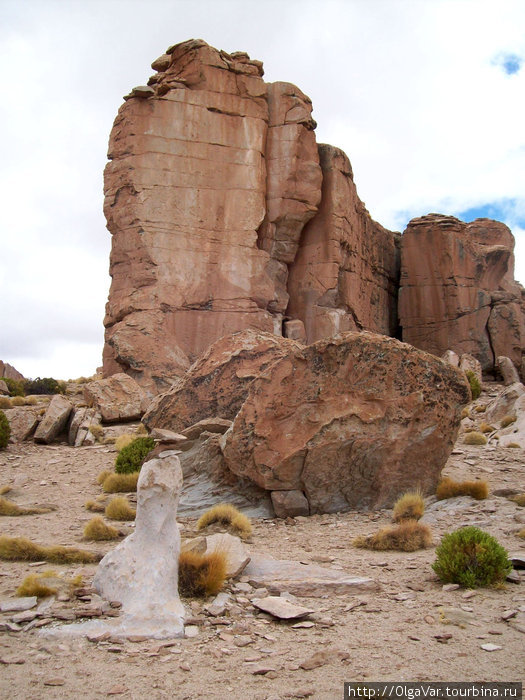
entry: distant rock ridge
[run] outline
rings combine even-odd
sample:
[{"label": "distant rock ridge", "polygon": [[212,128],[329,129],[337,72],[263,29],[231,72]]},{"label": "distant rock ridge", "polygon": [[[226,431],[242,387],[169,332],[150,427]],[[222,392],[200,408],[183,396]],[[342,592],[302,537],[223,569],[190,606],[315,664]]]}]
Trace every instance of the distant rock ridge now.
[{"label": "distant rock ridge", "polygon": [[[316,143],[311,100],[292,83],[264,83],[262,63],[241,52],[226,54],[197,39],[172,46],[151,65],[156,72],[145,86],[134,87],[119,110],[111,132],[105,178],[105,214],[112,237],[110,268],[112,282],[106,309],[103,369],[105,377],[123,371],[135,378],[151,395],[162,392],[220,337],[247,329],[271,333],[310,343],[348,331],[365,330],[397,337],[440,355],[448,349],[474,354],[488,370],[498,354],[508,356],[520,367],[523,330],[520,290],[513,281],[512,235],[501,223],[485,221],[467,225],[447,216],[420,225],[412,221],[404,237],[374,222],[357,194],[350,163],[344,152],[332,146]],[[456,277],[455,264],[466,265],[461,301],[443,310],[433,302],[446,324],[426,324],[418,309],[424,310],[432,285],[440,300],[454,297],[446,289]],[[451,258],[452,269],[431,246],[450,239],[451,251],[463,238],[479,242],[462,245],[470,262],[465,263],[459,252]],[[423,239],[437,267],[422,274],[408,242]],[[469,343],[463,341],[467,319],[458,324],[470,302],[480,311],[476,326],[468,331]],[[512,340],[513,352],[491,345],[495,336]],[[397,315],[401,264],[403,268],[401,326]],[[470,227],[464,236],[460,225]]]}]

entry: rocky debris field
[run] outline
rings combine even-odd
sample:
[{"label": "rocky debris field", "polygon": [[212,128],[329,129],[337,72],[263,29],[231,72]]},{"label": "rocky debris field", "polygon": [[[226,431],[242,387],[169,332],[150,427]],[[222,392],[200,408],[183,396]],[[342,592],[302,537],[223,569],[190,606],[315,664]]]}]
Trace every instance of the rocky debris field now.
[{"label": "rocky debris field", "polygon": [[[520,681],[525,667],[525,574],[520,569],[504,587],[469,591],[439,582],[430,567],[435,558],[435,547],[410,553],[369,551],[352,547],[353,537],[374,532],[391,521],[391,511],[355,512],[280,520],[253,520],[253,533],[246,547],[250,554],[294,561],[299,565],[315,564],[353,576],[372,578],[378,589],[343,593],[317,586],[300,596],[251,584],[249,575],[229,582],[216,600],[188,601],[185,639],[117,641],[105,634],[83,639],[55,634],[59,627],[77,620],[119,616],[119,609],[100,599],[90,584],[97,565],[58,566],[41,563],[0,562],[0,696],[14,698],[97,698],[115,695],[125,698],[253,698],[259,700],[294,698],[341,698],[345,681],[403,680],[408,681]],[[85,503],[102,492],[95,480],[100,471],[114,467],[115,451],[111,444],[82,447],[24,442],[13,444],[0,453],[1,484],[12,487],[7,497],[20,505],[54,505],[57,509],[47,514],[1,518],[0,535],[22,536],[46,545],[69,545],[102,552],[110,550],[115,544],[83,542],[81,533],[93,514],[85,510]],[[525,541],[516,535],[525,525],[525,511],[506,496],[525,491],[525,454],[522,448],[505,448],[490,440],[486,446],[464,445],[462,433],[443,473],[457,480],[486,480],[491,488],[488,499],[479,502],[465,496],[438,502],[428,497],[424,521],[431,526],[435,546],[443,534],[464,525],[475,525],[495,536],[508,552],[524,555]],[[71,593],[65,586],[55,598],[45,599],[25,610],[17,610],[15,590],[27,575],[51,569],[69,579],[82,575],[82,586]],[[301,617],[284,621],[265,611],[264,598],[278,594],[288,603],[308,609]],[[195,517],[180,517],[182,539],[195,536]],[[503,387],[489,384],[476,404],[483,405]],[[116,524],[124,532],[132,532],[132,524]]]}]

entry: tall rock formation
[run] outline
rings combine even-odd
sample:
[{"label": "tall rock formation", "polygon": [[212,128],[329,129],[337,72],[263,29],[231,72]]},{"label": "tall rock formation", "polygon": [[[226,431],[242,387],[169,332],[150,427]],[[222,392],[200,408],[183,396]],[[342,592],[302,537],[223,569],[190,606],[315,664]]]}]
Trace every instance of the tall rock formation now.
[{"label": "tall rock formation", "polygon": [[[105,321],[104,375],[126,371],[153,394],[163,389],[184,372],[209,345],[226,334],[249,328],[283,334],[283,321],[300,320],[307,325],[309,340],[325,333],[322,319],[311,323],[311,318],[338,317],[331,330],[362,327],[387,333],[395,324],[395,243],[393,234],[373,223],[355,194],[348,160],[341,154],[345,170],[342,182],[328,187],[330,202],[323,205],[312,235],[304,227],[316,215],[321,199],[323,175],[320,168],[310,101],[298,88],[287,83],[264,83],[262,64],[241,52],[230,54],[215,49],[198,39],[172,47],[151,65],[157,72],[144,87],[134,88],[119,111],[111,133],[105,179],[105,216],[113,237],[110,265],[112,280]],[[312,239],[326,251],[323,269],[311,266]],[[353,188],[354,197],[340,208],[335,202]],[[363,283],[349,292],[352,275]],[[365,261],[368,245],[374,252],[373,262]],[[341,215],[349,220],[339,232]],[[310,293],[311,279],[317,279]]]},{"label": "tall rock formation", "polygon": [[499,222],[487,219],[478,219],[469,224],[450,216],[430,214],[411,221],[402,237],[401,282],[399,297],[400,322],[404,341],[439,356],[449,349],[459,354],[468,353],[477,358],[485,371],[493,369],[496,358],[501,355],[508,356],[519,369],[521,363],[522,349],[525,345],[525,331],[522,296],[524,289],[514,281],[514,239],[508,227]]}]

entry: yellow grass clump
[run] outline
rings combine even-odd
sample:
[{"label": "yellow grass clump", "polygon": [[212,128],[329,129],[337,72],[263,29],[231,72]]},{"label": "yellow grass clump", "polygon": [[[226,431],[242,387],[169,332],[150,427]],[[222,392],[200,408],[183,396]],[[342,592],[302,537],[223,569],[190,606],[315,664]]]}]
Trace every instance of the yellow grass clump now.
[{"label": "yellow grass clump", "polygon": [[480,425],[480,432],[484,434],[493,432],[495,429],[493,426],[488,423],[483,421]]},{"label": "yellow grass clump", "polygon": [[51,596],[57,593],[57,588],[47,585],[43,581],[57,575],[51,571],[40,574],[31,574],[27,576],[16,590],[15,595],[19,597],[34,596],[38,597],[38,598]]},{"label": "yellow grass clump", "polygon": [[513,423],[517,420],[517,416],[515,415],[507,415],[502,418],[500,422],[500,426],[502,429],[507,427]]},{"label": "yellow grass clump", "polygon": [[99,473],[96,480],[98,484],[102,486],[105,480],[109,475],[113,473],[112,471],[108,470],[103,470],[103,471]]},{"label": "yellow grass clump", "polygon": [[178,580],[179,594],[184,597],[202,597],[216,594],[221,588],[224,583],[226,576],[227,554],[218,550],[208,554],[185,550],[180,552],[179,561]]},{"label": "yellow grass clump", "polygon": [[128,433],[124,433],[116,438],[115,442],[114,442],[116,450],[119,452],[128,445],[136,439],[136,435]]},{"label": "yellow grass clump", "polygon": [[521,507],[525,507],[525,493],[522,493],[509,497],[509,501],[510,500],[514,502],[519,506]]},{"label": "yellow grass clump", "polygon": [[131,521],[135,519],[136,513],[135,509],[131,507],[126,497],[118,496],[113,498],[112,498],[105,508],[105,513],[106,517],[112,520],[125,521]]},{"label": "yellow grass clump", "polygon": [[0,396],[0,409],[8,409],[12,407],[11,399],[8,397],[4,396]]},{"label": "yellow grass clump", "polygon": [[13,502],[1,496],[0,497],[0,516],[18,516],[50,513],[57,509],[51,506],[43,507],[26,507],[20,506]]},{"label": "yellow grass clump", "polygon": [[463,419],[467,417],[469,417],[469,408],[470,407],[466,406],[462,409],[461,415],[461,419]]},{"label": "yellow grass clump", "polygon": [[481,432],[475,431],[471,431],[466,434],[464,438],[464,443],[468,445],[487,445],[487,439],[485,435]]},{"label": "yellow grass clump", "polygon": [[404,520],[399,525],[383,528],[373,535],[367,536],[360,536],[352,542],[355,547],[381,551],[389,550],[411,552],[421,549],[430,547],[432,544],[432,538],[431,531],[428,525],[422,524],[415,520]]},{"label": "yellow grass clump", "polygon": [[0,487],[0,496],[2,496],[12,491],[12,487],[8,485],[4,485]]},{"label": "yellow grass clump", "polygon": [[0,536],[0,559],[7,561],[47,561],[51,563],[61,564],[80,563],[96,563],[101,559],[101,555],[97,553],[71,547],[57,546],[44,546],[36,544],[25,538],[13,538],[5,536]]},{"label": "yellow grass clump", "polygon": [[486,411],[487,406],[485,405],[477,405],[474,410],[479,413],[482,413]]},{"label": "yellow grass clump", "polygon": [[119,531],[115,528],[106,524],[101,516],[95,516],[87,523],[84,529],[84,538],[94,541],[104,541],[117,539],[120,535]]},{"label": "yellow grass clump", "polygon": [[102,487],[105,493],[123,493],[136,491],[137,488],[137,484],[140,472],[135,472],[123,474],[111,473],[103,480]]},{"label": "yellow grass clump", "polygon": [[26,396],[24,400],[24,404],[28,406],[34,406],[38,404],[38,400],[37,400],[36,396]]},{"label": "yellow grass clump", "polygon": [[197,523],[197,530],[204,529],[214,523],[218,523],[224,525],[229,529],[234,532],[242,538],[246,538],[250,536],[252,532],[252,526],[249,518],[243,514],[239,512],[237,508],[230,504],[221,503],[212,507],[201,516]]},{"label": "yellow grass clump", "polygon": [[488,483],[485,481],[468,481],[458,482],[448,477],[443,477],[439,483],[436,490],[436,495],[438,500],[442,500],[458,496],[470,496],[477,500],[483,500],[487,498],[489,492]]},{"label": "yellow grass clump", "polygon": [[105,504],[102,502],[95,500],[88,500],[85,504],[86,511],[87,510],[91,512],[102,513],[105,511]]},{"label": "yellow grass clump", "polygon": [[150,436],[146,427],[143,423],[139,423],[135,431],[135,436],[141,436],[145,437]]},{"label": "yellow grass clump", "polygon": [[26,402],[25,401],[25,397],[19,396],[15,396],[11,398],[11,404],[13,407],[17,407],[24,406]]},{"label": "yellow grass clump", "polygon": [[521,446],[520,444],[515,442],[511,442],[506,445],[507,448],[521,448]]},{"label": "yellow grass clump", "polygon": [[393,509],[393,522],[400,522],[409,519],[418,520],[423,516],[425,508],[423,497],[419,491],[414,491],[403,494],[396,502]]},{"label": "yellow grass clump", "polygon": [[89,430],[98,442],[99,441],[104,437],[104,428],[98,423],[93,423],[89,425]]},{"label": "yellow grass clump", "polygon": [[523,528],[517,533],[518,535],[518,537],[522,538],[520,539],[525,539],[525,528]]}]

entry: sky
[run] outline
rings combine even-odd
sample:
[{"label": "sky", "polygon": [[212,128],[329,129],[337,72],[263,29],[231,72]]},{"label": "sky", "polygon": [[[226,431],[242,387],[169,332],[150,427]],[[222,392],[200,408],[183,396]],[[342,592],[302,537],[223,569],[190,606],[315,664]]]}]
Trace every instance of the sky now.
[{"label": "sky", "polygon": [[524,0],[169,0],[0,0],[0,288],[2,295],[0,319],[0,359],[13,365],[27,377],[48,376],[63,379],[92,375],[101,364],[104,308],[111,282],[108,273],[111,240],[102,211],[102,177],[110,128],[124,95],[151,76],[150,64],[170,45],[198,37],[229,53],[240,49],[264,63],[266,81],[286,81],[298,85],[313,101],[318,141],[341,147],[351,160],[358,192],[373,218],[389,229],[403,231],[411,218],[433,212],[451,214],[468,221],[483,215],[506,222],[516,237],[516,278],[525,284],[525,4]]}]

